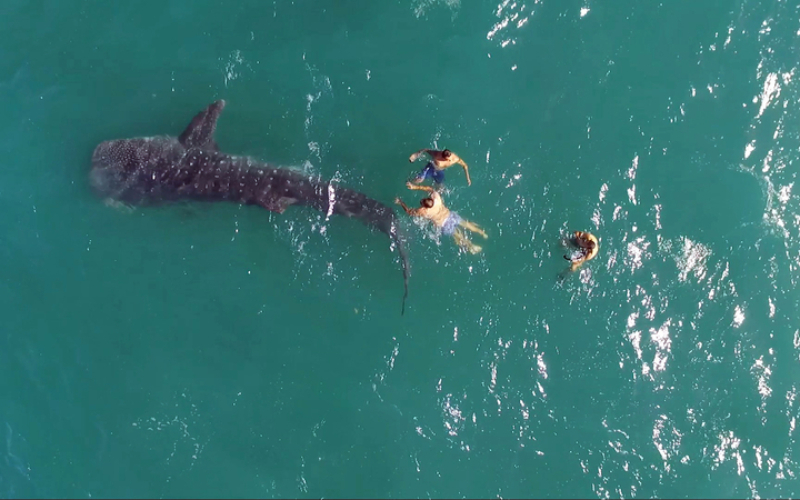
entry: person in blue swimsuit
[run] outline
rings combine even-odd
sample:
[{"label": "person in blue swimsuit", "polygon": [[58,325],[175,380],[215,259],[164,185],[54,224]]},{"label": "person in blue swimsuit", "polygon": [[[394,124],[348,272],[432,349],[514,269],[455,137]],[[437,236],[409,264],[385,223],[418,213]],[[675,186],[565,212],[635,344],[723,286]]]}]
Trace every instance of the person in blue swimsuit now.
[{"label": "person in blue swimsuit", "polygon": [[419,173],[413,181],[418,184],[431,177],[437,185],[441,185],[444,181],[444,170],[457,163],[463,167],[468,184],[471,185],[471,182],[467,164],[454,153],[446,149],[441,151],[428,149],[422,149],[409,156],[409,162],[414,162],[426,152],[431,159]]}]

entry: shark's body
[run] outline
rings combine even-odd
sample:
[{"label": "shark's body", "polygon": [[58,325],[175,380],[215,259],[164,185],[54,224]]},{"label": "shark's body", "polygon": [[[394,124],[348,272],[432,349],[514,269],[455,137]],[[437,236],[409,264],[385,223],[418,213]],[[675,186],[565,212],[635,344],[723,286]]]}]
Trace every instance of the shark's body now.
[{"label": "shark's body", "polygon": [[180,137],[165,136],[112,140],[100,143],[93,152],[90,178],[93,188],[105,197],[132,204],[148,204],[185,199],[205,201],[225,201],[257,205],[279,214],[292,204],[307,205],[331,215],[338,214],[356,218],[388,235],[397,246],[401,259],[404,281],[403,312],[408,290],[408,261],[396,216],[391,208],[359,192],[319,181],[295,171],[283,168],[276,168],[247,157],[230,155],[220,152],[213,138],[217,120],[226,102],[221,100],[210,105],[195,117]]}]

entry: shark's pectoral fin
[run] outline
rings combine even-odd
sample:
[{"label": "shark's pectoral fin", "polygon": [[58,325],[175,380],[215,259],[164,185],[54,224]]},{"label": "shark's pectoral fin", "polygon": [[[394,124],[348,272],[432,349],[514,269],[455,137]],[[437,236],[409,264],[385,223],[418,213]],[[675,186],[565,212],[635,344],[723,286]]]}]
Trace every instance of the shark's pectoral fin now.
[{"label": "shark's pectoral fin", "polygon": [[103,201],[106,206],[127,214],[133,213],[136,210],[133,206],[120,201],[110,197],[103,199]]},{"label": "shark's pectoral fin", "polygon": [[276,197],[270,197],[263,201],[261,205],[268,210],[278,213],[282,213],[291,205],[297,202],[297,200],[293,198],[274,196]]},{"label": "shark's pectoral fin", "polygon": [[180,136],[179,141],[184,147],[189,148],[194,147],[209,150],[218,151],[218,147],[214,139],[215,128],[219,117],[226,104],[225,100],[218,100],[196,115],[188,126]]}]

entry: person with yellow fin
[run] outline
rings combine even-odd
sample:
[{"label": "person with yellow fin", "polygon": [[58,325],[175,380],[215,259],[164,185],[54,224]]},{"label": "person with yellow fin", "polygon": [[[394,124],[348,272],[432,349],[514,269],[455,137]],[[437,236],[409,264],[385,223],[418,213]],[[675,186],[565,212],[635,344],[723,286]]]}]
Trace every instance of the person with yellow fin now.
[{"label": "person with yellow fin", "polygon": [[562,242],[565,246],[573,247],[571,252],[562,257],[571,263],[570,267],[559,274],[559,279],[563,281],[569,272],[575,271],[585,263],[594,258],[597,254],[599,250],[599,242],[597,238],[590,233],[581,231],[574,231],[572,236],[564,238]]},{"label": "person with yellow fin", "polygon": [[589,232],[575,231],[573,237],[568,240],[577,250],[568,256],[566,254],[563,258],[571,262],[570,271],[575,271],[586,262],[594,258],[597,254],[599,250],[599,243],[596,237]]}]

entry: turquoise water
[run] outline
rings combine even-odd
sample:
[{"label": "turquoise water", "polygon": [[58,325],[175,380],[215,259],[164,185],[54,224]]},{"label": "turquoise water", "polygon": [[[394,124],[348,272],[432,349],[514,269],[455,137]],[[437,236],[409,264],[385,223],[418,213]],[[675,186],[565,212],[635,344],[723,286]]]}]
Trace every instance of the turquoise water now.
[{"label": "turquoise water", "polygon": [[[800,328],[796,287],[800,276],[800,203],[794,189],[800,113],[798,4],[784,1],[635,2],[565,1],[224,2],[152,1],[8,2],[0,5],[0,207],[0,367],[0,494],[4,497],[288,497],[796,497],[800,492],[796,434],[800,386]],[[403,280],[387,239],[357,223],[296,207],[278,216],[253,207],[184,204],[126,211],[104,205],[89,189],[87,174],[94,145],[105,139],[180,133],[195,113],[220,97],[228,101],[216,134],[222,150],[304,169],[386,201],[419,199],[402,185],[424,163],[408,164],[407,155],[423,147],[450,147],[470,164],[472,187],[457,168],[447,171],[446,203],[490,232],[481,256],[466,255],[425,226],[404,218],[413,270],[407,312],[399,316]],[[578,228],[600,237],[600,255],[559,286],[557,276],[564,267],[558,234]]]}]

